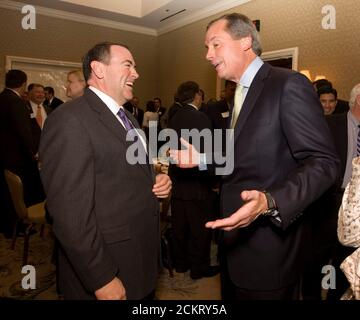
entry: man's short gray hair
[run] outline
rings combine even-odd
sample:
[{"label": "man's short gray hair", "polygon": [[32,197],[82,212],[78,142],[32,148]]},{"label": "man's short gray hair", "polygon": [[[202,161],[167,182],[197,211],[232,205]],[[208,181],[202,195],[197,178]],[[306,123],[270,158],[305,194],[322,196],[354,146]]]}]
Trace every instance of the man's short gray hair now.
[{"label": "man's short gray hair", "polygon": [[349,104],[350,108],[353,108],[355,104],[356,99],[360,94],[360,83],[356,84],[358,85],[355,85],[351,91],[349,100]]},{"label": "man's short gray hair", "polygon": [[227,20],[227,32],[231,35],[233,39],[240,39],[246,37],[251,36],[252,40],[252,49],[257,56],[261,56],[262,50],[259,33],[257,31],[253,21],[246,16],[242,14],[236,13],[232,13],[230,14],[226,14],[214,20],[209,23],[206,30],[208,30],[212,24],[220,20]]}]

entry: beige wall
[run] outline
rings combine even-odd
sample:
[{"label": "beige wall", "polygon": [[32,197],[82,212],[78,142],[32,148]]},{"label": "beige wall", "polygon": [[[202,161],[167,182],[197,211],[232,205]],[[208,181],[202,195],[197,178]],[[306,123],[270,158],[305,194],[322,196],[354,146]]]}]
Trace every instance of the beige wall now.
[{"label": "beige wall", "polygon": [[[208,18],[160,36],[156,37],[123,31],[39,15],[37,17],[37,30],[21,30],[22,14],[18,11],[0,9],[0,85],[3,84],[4,75],[5,55],[12,55],[79,62],[83,54],[96,42],[107,40],[123,42],[129,45],[133,53],[141,78],[135,83],[135,94],[139,96],[143,107],[148,99],[158,96],[162,98],[164,106],[168,106],[172,103],[174,91],[182,81],[196,80],[206,92],[206,100],[216,95],[216,74],[205,58],[204,36],[207,23],[214,17]],[[358,32],[358,17],[360,13],[360,0],[275,0],[254,0],[246,4],[228,11],[228,12],[239,11],[253,19],[261,19],[261,35],[264,51],[269,51],[299,46],[299,69],[309,69],[312,75],[325,74],[339,91],[339,97],[347,99],[350,90],[355,83],[360,82],[360,63],[359,54],[360,32]],[[330,3],[336,7],[336,30],[323,30],[321,26],[322,15],[321,10],[322,6]]]},{"label": "beige wall", "polygon": [[81,23],[67,20],[53,18],[41,15],[36,15],[36,30],[23,30],[21,27],[21,20],[23,16],[20,11],[0,9],[0,86],[2,87],[4,83],[5,61],[5,55],[10,55],[44,59],[59,60],[75,62],[81,62],[81,57],[96,43],[102,41],[111,41],[124,43],[129,46],[134,56],[140,78],[136,81],[135,86],[134,93],[141,98],[141,106],[145,106],[145,100],[154,98],[154,94],[157,90],[156,74],[157,66],[153,63],[156,59],[157,41],[156,37]]},{"label": "beige wall", "polygon": [[[261,29],[260,33],[263,45],[263,51],[270,51],[299,46],[299,59],[298,69],[309,69],[313,77],[317,74],[323,74],[334,83],[334,87],[338,89],[339,97],[347,99],[350,91],[354,84],[360,82],[360,66],[359,51],[360,35],[358,23],[360,12],[360,1],[354,0],[278,0],[274,1],[266,0],[255,0],[226,12],[232,12],[236,11],[246,14],[252,19],[261,19]],[[159,37],[159,95],[163,97],[164,103],[170,103],[176,86],[182,81],[189,80],[195,80],[202,86],[206,94],[206,99],[215,96],[216,74],[205,60],[204,36],[207,23],[216,16],[192,24]],[[333,4],[336,9],[336,30],[324,30],[321,26],[322,16],[321,7],[327,4]]]}]

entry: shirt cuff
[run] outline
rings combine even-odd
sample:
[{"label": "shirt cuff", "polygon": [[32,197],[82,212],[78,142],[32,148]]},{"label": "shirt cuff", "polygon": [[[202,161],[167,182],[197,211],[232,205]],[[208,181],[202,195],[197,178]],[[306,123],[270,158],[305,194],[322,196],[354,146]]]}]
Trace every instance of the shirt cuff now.
[{"label": "shirt cuff", "polygon": [[274,212],[270,215],[269,216],[276,224],[280,224],[281,226],[282,222],[281,217],[280,218],[279,212],[278,210],[274,210]]},{"label": "shirt cuff", "polygon": [[198,166],[200,171],[203,171],[207,170],[206,158],[206,154],[204,153],[200,154],[199,155],[199,164]]}]

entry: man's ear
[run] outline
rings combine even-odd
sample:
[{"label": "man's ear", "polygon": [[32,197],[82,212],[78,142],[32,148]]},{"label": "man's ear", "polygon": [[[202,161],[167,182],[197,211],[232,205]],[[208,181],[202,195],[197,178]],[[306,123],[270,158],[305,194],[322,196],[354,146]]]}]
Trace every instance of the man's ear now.
[{"label": "man's ear", "polygon": [[98,61],[92,61],[90,65],[92,70],[92,71],[97,78],[100,79],[104,78],[104,67],[103,63],[102,63]]},{"label": "man's ear", "polygon": [[244,51],[246,51],[252,48],[252,39],[250,35],[241,39],[241,45]]}]

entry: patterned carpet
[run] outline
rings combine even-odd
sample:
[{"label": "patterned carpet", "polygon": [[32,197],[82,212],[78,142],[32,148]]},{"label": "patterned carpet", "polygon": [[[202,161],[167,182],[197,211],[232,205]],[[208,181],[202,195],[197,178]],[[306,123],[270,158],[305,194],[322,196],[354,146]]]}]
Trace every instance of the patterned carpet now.
[{"label": "patterned carpet", "polygon": [[11,239],[6,239],[0,233],[0,297],[16,299],[57,299],[55,287],[55,267],[51,262],[53,243],[53,238],[50,230],[47,228],[43,239],[40,237],[38,232],[30,237],[29,253],[28,264],[34,266],[36,271],[36,289],[23,289],[21,285],[22,280],[27,274],[22,272],[23,237],[17,237],[15,250],[11,250]]},{"label": "patterned carpet", "polygon": [[[0,233],[0,298],[5,298],[31,300],[57,300],[58,298],[55,287],[55,267],[51,262],[53,243],[53,236],[49,227],[47,228],[43,239],[38,232],[30,237],[29,256],[28,264],[33,265],[36,270],[36,289],[23,289],[21,285],[22,279],[27,275],[21,273],[22,256],[23,248],[23,237],[18,237],[15,250],[10,250],[11,240],[5,238]],[[168,269],[164,269],[160,274],[156,291],[156,299],[161,300],[220,300],[220,284],[219,275],[211,278],[204,278],[197,280],[192,280],[188,273],[175,273],[173,278],[169,277]],[[212,252],[213,264],[216,259],[216,247],[214,246]]]}]

